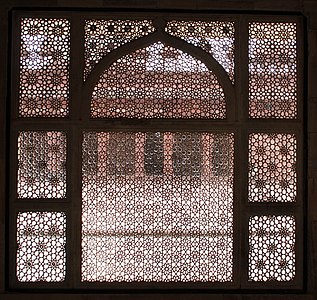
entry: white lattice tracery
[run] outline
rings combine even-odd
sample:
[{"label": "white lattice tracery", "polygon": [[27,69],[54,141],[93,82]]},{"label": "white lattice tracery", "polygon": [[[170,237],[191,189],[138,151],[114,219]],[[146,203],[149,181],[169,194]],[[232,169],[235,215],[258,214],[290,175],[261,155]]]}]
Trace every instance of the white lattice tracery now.
[{"label": "white lattice tracery", "polygon": [[212,55],[225,70],[233,83],[234,81],[234,41],[235,33],[234,22],[212,21],[214,22],[192,21],[171,21],[167,23],[166,32],[196,46],[201,48],[208,53]]},{"label": "white lattice tracery", "polygon": [[70,53],[70,21],[65,19],[22,18],[21,23],[21,38],[20,61],[19,109],[19,117],[67,117],[69,110],[69,75]]},{"label": "white lattice tracery", "polygon": [[66,215],[62,212],[19,212],[17,219],[17,279],[22,282],[37,282],[39,281],[54,282],[64,281],[66,274],[66,251],[65,247],[66,241]]},{"label": "white lattice tracery", "polygon": [[93,92],[91,102],[91,118],[177,118],[224,119],[226,115],[226,105],[224,92],[219,82],[213,73],[207,69],[206,65],[197,59],[175,48],[157,42],[148,47],[136,51],[119,59],[103,72]]},{"label": "white lattice tracery", "polygon": [[285,134],[277,133],[273,134],[261,133],[254,133],[249,136],[249,201],[254,202],[292,202],[296,201],[296,185],[297,181],[296,168],[296,138],[294,134]]},{"label": "white lattice tracery", "polygon": [[296,229],[294,216],[276,215],[271,215],[269,216],[254,216],[250,218],[249,223],[249,280],[254,281],[289,281],[293,279],[295,275],[295,231]]},{"label": "white lattice tracery", "polygon": [[131,41],[147,35],[155,31],[151,20],[111,20],[93,19],[85,21],[85,61],[84,78],[86,79],[95,65],[107,54],[117,48]]},{"label": "white lattice tracery", "polygon": [[224,282],[233,281],[233,134],[193,133],[184,132],[174,133],[130,133],[88,132],[84,134],[83,147],[82,242],[82,281],[139,281],[172,282],[205,281]]},{"label": "white lattice tracery", "polygon": [[66,135],[64,132],[54,131],[24,131],[19,133],[18,140],[18,160],[17,193],[19,198],[64,198],[66,195]]},{"label": "white lattice tracery", "polygon": [[253,118],[268,118],[293,119],[297,117],[297,42],[296,33],[297,35],[296,23],[271,23],[253,22],[249,24],[249,115]]}]

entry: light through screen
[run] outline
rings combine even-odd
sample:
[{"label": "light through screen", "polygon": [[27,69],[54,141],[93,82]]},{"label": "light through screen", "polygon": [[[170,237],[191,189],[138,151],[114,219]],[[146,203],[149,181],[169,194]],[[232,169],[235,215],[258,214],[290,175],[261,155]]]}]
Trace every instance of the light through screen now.
[{"label": "light through screen", "polygon": [[82,281],[171,282],[179,281],[184,282],[194,281],[217,282],[233,281],[233,134],[221,133],[157,132],[153,133],[109,132],[85,132],[83,140],[83,162],[82,173],[83,179],[82,202]]}]

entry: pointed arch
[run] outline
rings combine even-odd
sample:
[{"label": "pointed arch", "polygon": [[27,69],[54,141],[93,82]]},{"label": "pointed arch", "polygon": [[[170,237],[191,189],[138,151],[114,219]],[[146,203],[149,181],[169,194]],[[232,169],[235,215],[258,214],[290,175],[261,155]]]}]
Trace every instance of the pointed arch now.
[{"label": "pointed arch", "polygon": [[99,80],[102,75],[110,66],[121,58],[134,52],[150,46],[152,44],[160,42],[165,44],[167,46],[175,48],[198,60],[203,63],[210,72],[214,74],[223,91],[225,100],[226,118],[228,120],[232,120],[234,113],[234,104],[235,95],[234,88],[226,72],[223,68],[212,56],[200,49],[178,38],[169,35],[163,32],[156,32],[141,39],[133,41],[118,48],[102,58],[92,71],[85,82],[82,103],[84,104],[83,117],[88,120],[90,116],[90,103],[94,89]]}]

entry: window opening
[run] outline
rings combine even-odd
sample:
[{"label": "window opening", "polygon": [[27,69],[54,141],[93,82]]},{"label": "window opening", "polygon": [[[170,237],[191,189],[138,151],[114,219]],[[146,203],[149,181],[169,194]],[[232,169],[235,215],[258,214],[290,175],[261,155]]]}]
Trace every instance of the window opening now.
[{"label": "window opening", "polygon": [[[11,287],[27,287],[29,283],[40,282],[45,287],[52,287],[51,283],[82,288],[100,284],[101,289],[119,283],[130,288],[129,284],[148,283],[148,287],[159,287],[164,283],[185,283],[194,288],[200,283],[206,283],[205,287],[280,288],[295,288],[301,285],[301,265],[302,183],[302,117],[301,72],[300,20],[296,17],[247,17],[243,22],[236,16],[220,18],[204,17],[201,21],[168,17],[153,21],[150,16],[143,19],[92,18],[89,13],[78,13],[65,19],[52,12],[52,17],[29,17],[24,13],[18,14],[20,35],[19,47],[14,47],[20,56],[16,70],[17,85],[13,103],[12,136],[15,154],[11,156],[12,173],[16,180],[11,186],[10,219],[16,225],[10,241],[15,250],[10,261]],[[82,71],[81,82],[73,76],[76,63],[72,63],[71,51],[83,55],[77,64]],[[83,36],[71,30],[76,22],[83,25]],[[73,262],[81,262],[71,268],[69,273],[65,270]],[[81,232],[71,232],[67,229],[81,227]],[[67,253],[78,255],[74,260]],[[74,269],[81,272],[78,279]],[[127,54],[129,42],[133,46]],[[84,45],[76,45],[80,39]]]}]

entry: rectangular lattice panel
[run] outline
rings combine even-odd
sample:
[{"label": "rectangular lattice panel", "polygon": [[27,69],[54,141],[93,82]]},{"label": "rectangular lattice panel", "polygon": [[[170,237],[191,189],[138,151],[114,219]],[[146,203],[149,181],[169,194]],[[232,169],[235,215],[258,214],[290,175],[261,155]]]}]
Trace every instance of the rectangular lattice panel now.
[{"label": "rectangular lattice panel", "polygon": [[17,219],[17,256],[16,269],[18,281],[25,282],[37,282],[41,281],[52,282],[59,282],[65,280],[66,270],[66,252],[65,248],[66,240],[66,215],[62,212],[19,212]]},{"label": "rectangular lattice panel", "polygon": [[18,140],[18,166],[17,193],[19,198],[64,198],[66,195],[66,135],[64,132],[54,131],[24,131],[19,133]]},{"label": "rectangular lattice panel", "polygon": [[249,135],[249,201],[254,202],[292,202],[296,201],[296,186],[297,182],[296,167],[296,138],[295,134],[285,134],[277,133],[273,134],[263,133],[255,133]]},{"label": "rectangular lattice panel", "polygon": [[234,154],[233,133],[208,133],[170,132],[140,133],[86,132],[83,139],[82,196],[82,281],[171,282],[182,281],[227,282],[233,280],[233,158]]},{"label": "rectangular lattice panel", "polygon": [[295,220],[294,216],[279,215],[275,216],[254,216],[249,219],[249,281],[290,281],[294,278],[296,269],[295,264]]},{"label": "rectangular lattice panel", "polygon": [[297,48],[296,36],[297,32],[296,23],[271,23],[253,22],[249,24],[249,115],[253,118],[269,118],[292,119],[297,117]]},{"label": "rectangular lattice panel", "polygon": [[67,117],[69,110],[69,75],[70,53],[70,21],[65,19],[21,18],[20,72],[19,99],[19,117]]}]

